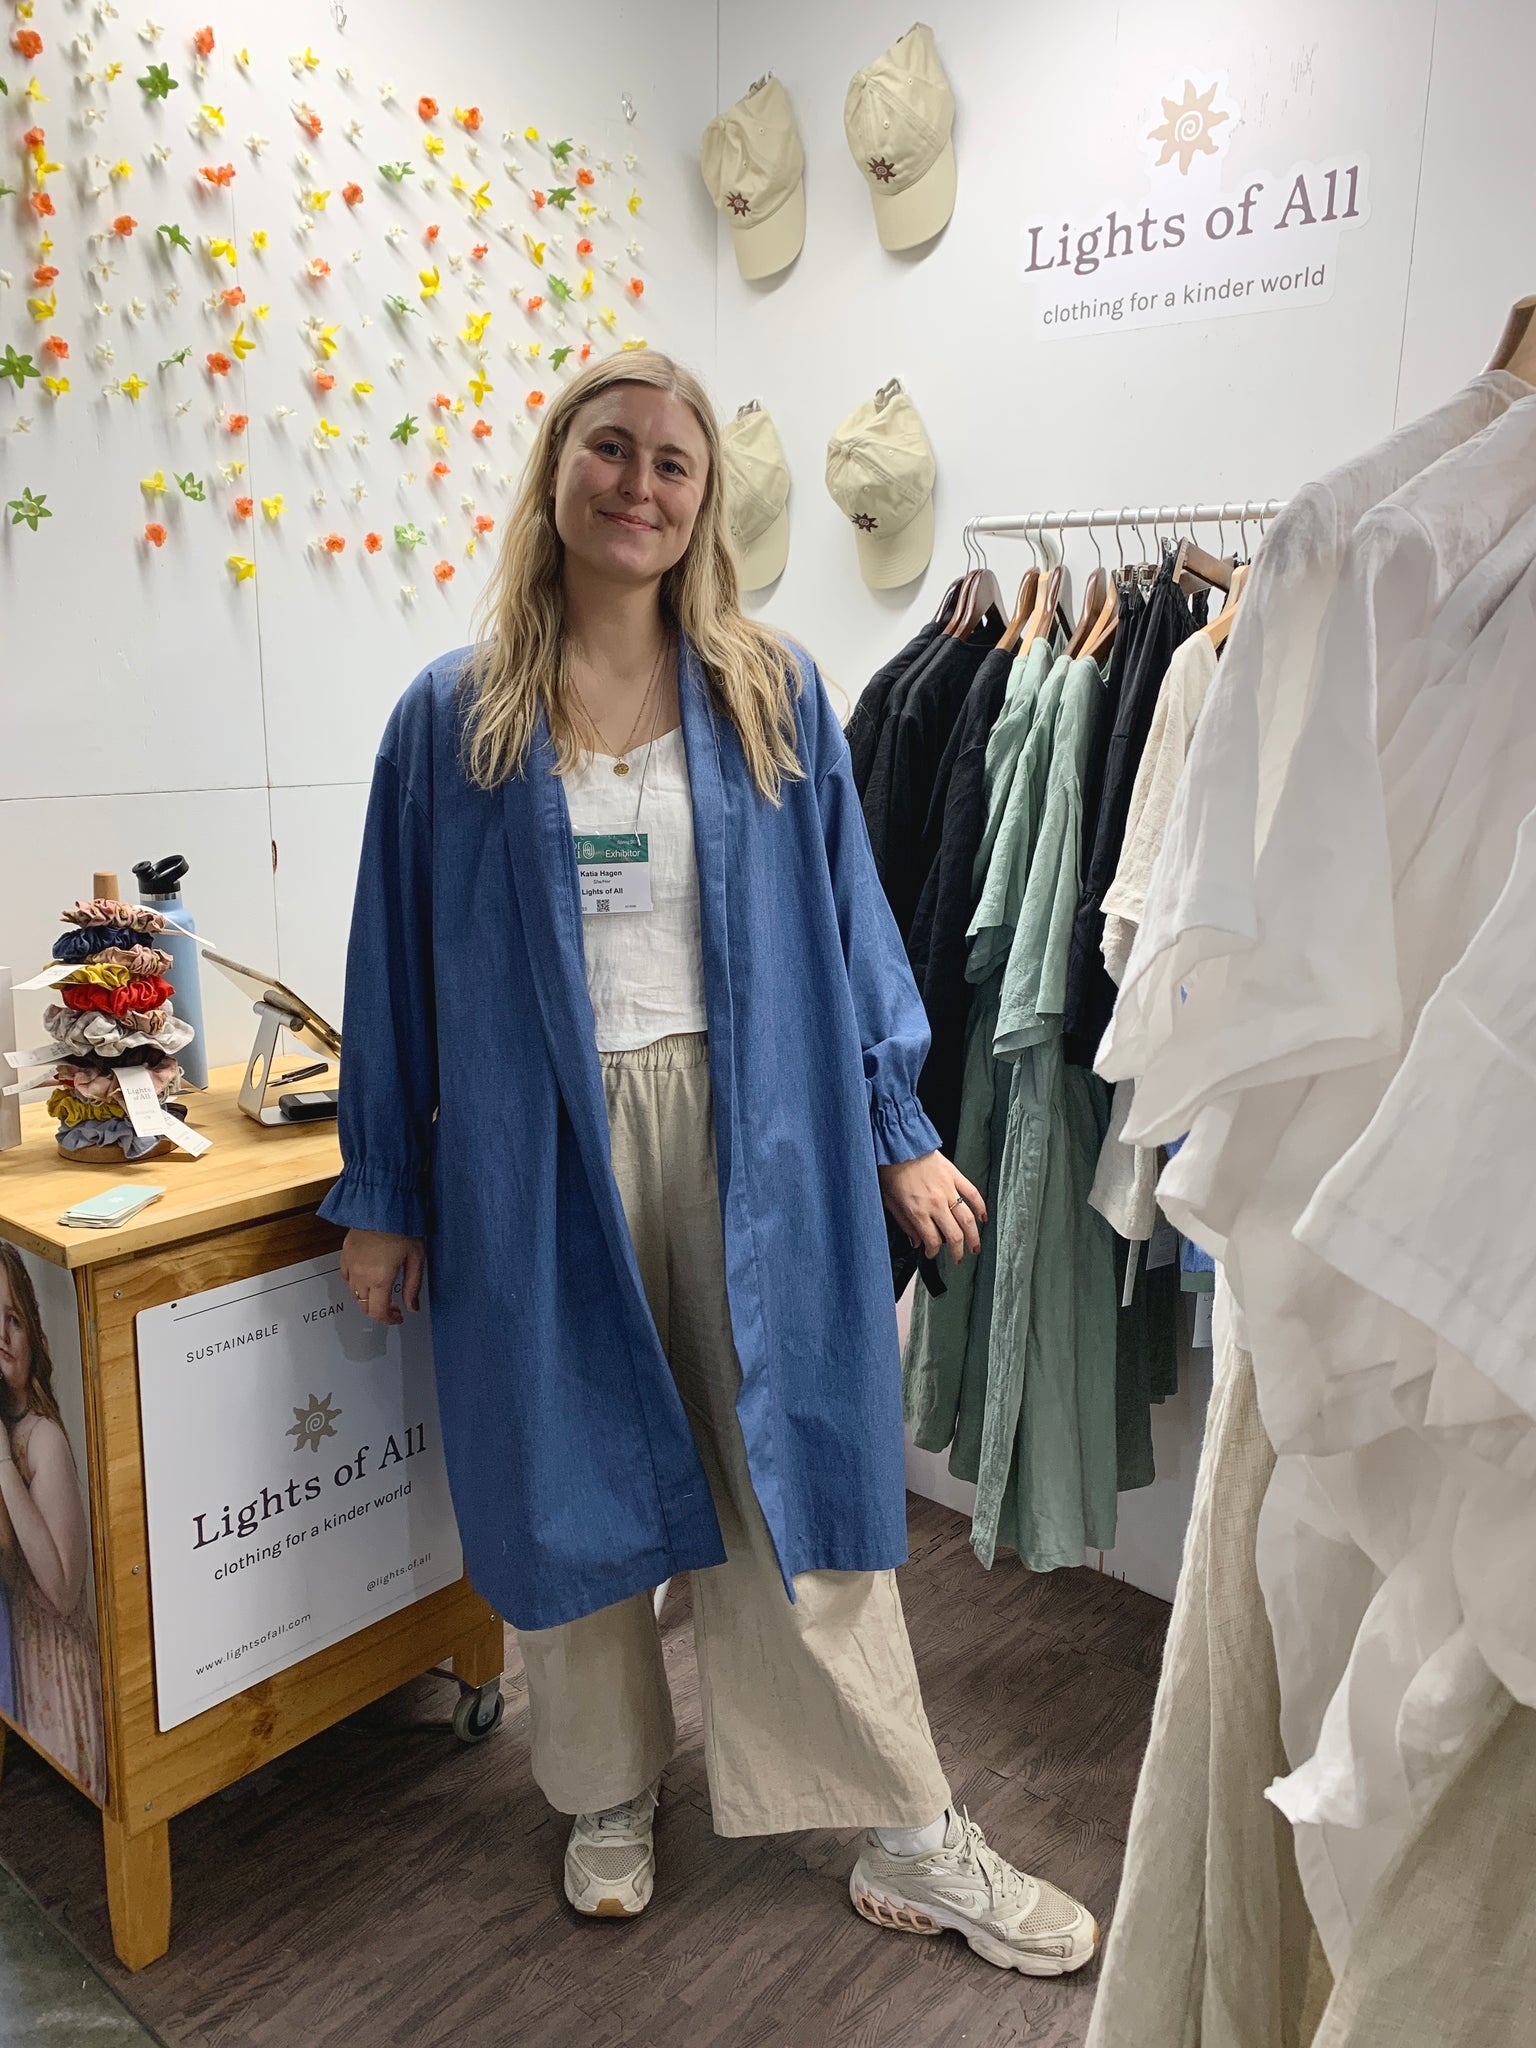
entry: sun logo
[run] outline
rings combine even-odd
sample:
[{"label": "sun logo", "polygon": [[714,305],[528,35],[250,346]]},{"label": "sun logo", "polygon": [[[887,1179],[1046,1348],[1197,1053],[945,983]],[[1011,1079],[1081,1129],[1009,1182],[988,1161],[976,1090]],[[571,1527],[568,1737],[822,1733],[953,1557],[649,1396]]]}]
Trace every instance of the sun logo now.
[{"label": "sun logo", "polygon": [[330,1394],[322,1398],[311,1395],[306,1409],[294,1408],[295,1423],[285,1432],[295,1438],[295,1451],[299,1452],[308,1445],[318,1456],[321,1439],[337,1435],[333,1424],[340,1419],[341,1411],[332,1407]]},{"label": "sun logo", "polygon": [[878,519],[866,513],[852,514],[852,522],[860,531],[869,532],[877,531]]},{"label": "sun logo", "polygon": [[1185,80],[1182,102],[1163,97],[1161,102],[1165,118],[1163,124],[1149,131],[1148,139],[1162,144],[1162,152],[1155,167],[1160,168],[1177,156],[1181,175],[1187,175],[1197,154],[1216,155],[1218,146],[1211,131],[1231,118],[1229,111],[1214,109],[1212,104],[1219,87],[1214,83],[1202,94],[1198,94],[1193,81]]},{"label": "sun logo", "polygon": [[740,191],[734,191],[727,195],[727,202],[733,213],[739,217],[743,217],[750,213],[751,207],[749,200]]},{"label": "sun logo", "polygon": [[887,184],[895,178],[896,166],[888,159],[880,157],[870,159],[867,172],[876,181]]}]

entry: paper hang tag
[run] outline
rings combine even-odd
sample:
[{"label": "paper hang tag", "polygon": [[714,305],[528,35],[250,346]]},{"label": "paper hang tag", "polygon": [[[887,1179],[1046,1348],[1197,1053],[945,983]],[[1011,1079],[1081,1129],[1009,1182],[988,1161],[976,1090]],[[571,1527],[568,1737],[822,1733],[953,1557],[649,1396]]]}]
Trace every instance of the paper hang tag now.
[{"label": "paper hang tag", "polygon": [[143,1067],[126,1067],[117,1069],[117,1079],[123,1095],[129,1121],[137,1134],[146,1137],[168,1137],[191,1156],[198,1157],[208,1149],[212,1141],[202,1133],[192,1130],[179,1119],[168,1115],[158,1097],[148,1070]]},{"label": "paper hang tag", "polygon": [[1179,1254],[1179,1234],[1165,1218],[1160,1217],[1149,1240],[1146,1265],[1149,1273],[1177,1261]]},{"label": "paper hang tag", "polygon": [[16,1082],[6,1085],[0,1093],[7,1097],[35,1094],[40,1095],[45,1091],[50,1091],[55,1084],[49,1076],[38,1079]]},{"label": "paper hang tag", "polygon": [[55,1045],[50,1045],[27,1051],[7,1051],[4,1056],[8,1063],[17,1070],[32,1067],[54,1066],[61,1058],[68,1057]]},{"label": "paper hang tag", "polygon": [[1129,1308],[1133,1301],[1138,1268],[1143,1247],[1140,1241],[1133,1240],[1128,1243],[1123,1292],[1120,1305],[1123,1310]]},{"label": "paper hang tag", "polygon": [[65,963],[55,962],[48,968],[28,980],[13,984],[17,991],[30,991],[54,987],[66,980],[82,963]]},{"label": "paper hang tag", "polygon": [[642,912],[653,908],[648,832],[611,834],[574,834],[578,872],[582,915]]}]

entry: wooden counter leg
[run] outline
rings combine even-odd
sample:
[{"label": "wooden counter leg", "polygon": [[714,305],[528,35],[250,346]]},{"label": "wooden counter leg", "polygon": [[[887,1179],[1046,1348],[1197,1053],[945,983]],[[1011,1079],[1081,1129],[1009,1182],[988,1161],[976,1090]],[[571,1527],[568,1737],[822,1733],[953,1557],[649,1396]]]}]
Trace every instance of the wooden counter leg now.
[{"label": "wooden counter leg", "polygon": [[504,1670],[504,1647],[503,1626],[499,1616],[491,1611],[473,1633],[463,1638],[453,1654],[452,1668],[458,1679],[477,1687],[487,1684]]},{"label": "wooden counter leg", "polygon": [[171,1872],[168,1826],[165,1822],[130,1837],[123,1825],[104,1813],[103,1832],[109,1913],[115,1953],[128,1969],[141,1969],[164,1954],[169,1946],[171,1907]]}]

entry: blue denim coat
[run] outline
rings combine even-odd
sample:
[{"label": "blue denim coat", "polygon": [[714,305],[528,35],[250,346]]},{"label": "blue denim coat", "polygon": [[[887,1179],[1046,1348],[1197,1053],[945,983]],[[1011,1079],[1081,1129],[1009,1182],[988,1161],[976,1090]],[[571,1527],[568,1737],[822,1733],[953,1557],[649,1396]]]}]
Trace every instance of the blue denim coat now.
[{"label": "blue denim coat", "polygon": [[[489,793],[472,786],[460,763],[462,650],[425,669],[394,708],[376,760],[347,964],[340,1128],[345,1170],[319,1211],[336,1224],[426,1237],[434,1352],[446,1456],[468,1570],[479,1592],[516,1626],[553,1626],[725,1557],[711,1495],[644,1296],[614,1177],[584,958],[573,829],[543,728],[525,772]],[[806,1569],[882,1570],[906,1557],[899,1352],[876,1165],[921,1156],[939,1142],[913,1094],[928,1042],[926,1021],[874,867],[844,739],[815,668],[804,656],[795,713],[805,780],[786,784],[779,808],[757,794],[738,738],[686,640],[679,653],[682,722],[694,810],[717,1158],[732,1326],[744,1379],[738,1405],[754,1483],[787,1585]]]}]

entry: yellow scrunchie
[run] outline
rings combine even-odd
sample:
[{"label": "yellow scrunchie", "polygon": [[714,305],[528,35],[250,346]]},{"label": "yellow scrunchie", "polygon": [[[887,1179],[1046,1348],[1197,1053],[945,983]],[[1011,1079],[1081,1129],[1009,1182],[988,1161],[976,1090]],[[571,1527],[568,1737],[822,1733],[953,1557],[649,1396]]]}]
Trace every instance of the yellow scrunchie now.
[{"label": "yellow scrunchie", "polygon": [[65,978],[65,985],[88,984],[110,989],[124,986],[135,977],[127,967],[116,964],[103,964],[93,962],[80,967]]},{"label": "yellow scrunchie", "polygon": [[86,1101],[69,1089],[57,1088],[50,1095],[47,1106],[48,1113],[71,1128],[87,1120],[108,1121],[125,1117],[126,1112],[122,1103]]}]

